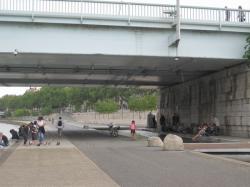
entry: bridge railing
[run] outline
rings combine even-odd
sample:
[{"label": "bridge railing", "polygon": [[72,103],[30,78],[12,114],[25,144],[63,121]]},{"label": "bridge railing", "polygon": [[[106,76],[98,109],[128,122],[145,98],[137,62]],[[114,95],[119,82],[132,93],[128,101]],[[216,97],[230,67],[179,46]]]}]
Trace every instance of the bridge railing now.
[{"label": "bridge railing", "polygon": [[[167,19],[173,19],[175,15],[175,11],[176,9],[174,5],[154,4],[133,3],[127,2],[98,1],[83,0],[0,0],[0,13],[31,13],[32,15],[39,14],[58,14],[66,16],[74,15],[85,16],[91,15],[92,16],[101,16],[124,17],[130,19],[137,18],[150,19],[150,18],[162,20]],[[181,6],[181,19],[189,21],[217,22],[246,23],[250,23],[250,11],[248,10],[229,9],[213,8],[201,7]]]}]

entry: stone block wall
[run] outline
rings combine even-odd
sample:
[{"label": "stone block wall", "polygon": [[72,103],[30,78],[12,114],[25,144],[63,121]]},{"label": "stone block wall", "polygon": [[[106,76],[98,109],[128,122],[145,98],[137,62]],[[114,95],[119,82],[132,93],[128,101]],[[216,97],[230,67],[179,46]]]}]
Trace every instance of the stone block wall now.
[{"label": "stone block wall", "polygon": [[162,113],[165,117],[167,121],[171,121],[174,112],[179,114],[181,123],[187,127],[192,125],[190,124],[198,124],[204,122],[211,122],[216,117],[219,121],[222,134],[227,135],[245,137],[250,137],[250,69],[245,63],[237,66],[191,81],[180,84],[167,88],[161,89],[160,106],[159,117]]}]

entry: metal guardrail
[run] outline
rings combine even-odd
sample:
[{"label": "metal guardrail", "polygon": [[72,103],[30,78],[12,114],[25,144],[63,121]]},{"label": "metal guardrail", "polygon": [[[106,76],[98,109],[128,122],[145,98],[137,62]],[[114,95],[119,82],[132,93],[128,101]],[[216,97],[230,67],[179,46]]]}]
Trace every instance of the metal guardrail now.
[{"label": "metal guardrail", "polygon": [[[176,9],[174,5],[154,4],[150,4],[123,2],[102,1],[72,0],[0,0],[0,13],[16,13],[14,12],[23,13],[31,13],[33,17],[36,14],[53,14],[74,15],[83,17],[87,15],[100,16],[125,17],[129,19],[136,18],[151,19],[167,19],[165,18],[173,19],[175,15],[175,11]],[[223,22],[240,23],[250,23],[250,11],[248,10],[228,9],[201,7],[181,6],[180,13],[181,11],[181,19],[191,21],[217,22],[219,23]]]}]

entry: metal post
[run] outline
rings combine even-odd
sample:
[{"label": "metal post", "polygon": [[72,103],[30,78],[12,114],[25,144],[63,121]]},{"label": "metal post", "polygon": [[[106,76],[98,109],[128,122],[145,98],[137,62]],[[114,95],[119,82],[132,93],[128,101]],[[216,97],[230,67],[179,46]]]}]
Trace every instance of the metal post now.
[{"label": "metal post", "polygon": [[34,21],[35,7],[35,0],[32,0],[32,23]]},{"label": "metal post", "polygon": [[169,36],[168,40],[169,46],[175,46],[176,48],[176,54],[178,57],[178,47],[180,39],[180,23],[181,19],[180,10],[180,0],[176,0],[176,5],[175,9],[173,13],[174,17],[174,22],[172,26],[175,27],[176,32],[175,33],[175,34]]},{"label": "metal post", "polygon": [[222,17],[221,19],[222,15],[222,10],[217,11],[219,12],[219,30],[221,30],[222,26]]},{"label": "metal post", "polygon": [[180,22],[181,18],[180,11],[180,0],[176,0],[176,40],[177,44],[176,42],[177,48],[180,40]]},{"label": "metal post", "polygon": [[[83,23],[83,6],[84,2],[80,2],[80,21],[82,25]],[[86,5],[85,4],[85,6],[86,6]]]},{"label": "metal post", "polygon": [[131,3],[128,3],[128,25],[130,25],[131,13],[130,14]]}]

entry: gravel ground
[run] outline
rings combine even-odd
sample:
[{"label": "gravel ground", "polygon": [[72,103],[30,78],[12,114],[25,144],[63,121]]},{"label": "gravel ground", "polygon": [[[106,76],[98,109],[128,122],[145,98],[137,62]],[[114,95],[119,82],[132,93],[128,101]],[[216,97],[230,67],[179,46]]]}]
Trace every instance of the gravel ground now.
[{"label": "gravel ground", "polygon": [[130,138],[121,136],[115,138],[110,136],[106,133],[95,131],[82,130],[82,129],[75,127],[66,127],[64,134],[67,138],[104,171],[109,175],[120,185],[124,187],[156,187],[160,186],[183,187],[219,187],[249,187],[250,181],[250,167],[232,162],[202,156],[193,154],[187,151],[181,152],[166,152],[162,151],[158,148],[152,148],[146,147],[146,140],[142,138],[136,141],[131,141]]}]

